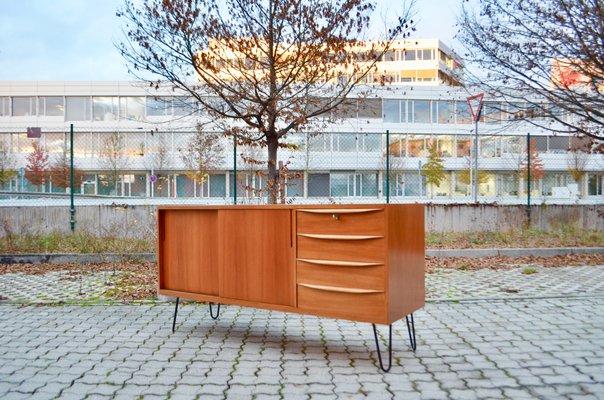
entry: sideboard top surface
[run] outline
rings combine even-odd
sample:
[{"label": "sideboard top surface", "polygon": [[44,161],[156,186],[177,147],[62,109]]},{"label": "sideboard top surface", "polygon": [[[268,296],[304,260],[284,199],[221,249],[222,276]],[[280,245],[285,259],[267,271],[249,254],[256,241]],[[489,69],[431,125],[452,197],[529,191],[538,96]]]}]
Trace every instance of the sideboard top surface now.
[{"label": "sideboard top surface", "polygon": [[382,203],[378,204],[313,204],[277,205],[273,204],[261,205],[158,205],[157,210],[169,210],[173,209],[182,210],[186,209],[191,210],[209,210],[232,209],[294,209],[298,210],[309,209],[377,209],[382,210],[388,207],[409,207],[414,206],[419,207],[423,207],[423,204],[408,203],[402,204],[387,204]]}]

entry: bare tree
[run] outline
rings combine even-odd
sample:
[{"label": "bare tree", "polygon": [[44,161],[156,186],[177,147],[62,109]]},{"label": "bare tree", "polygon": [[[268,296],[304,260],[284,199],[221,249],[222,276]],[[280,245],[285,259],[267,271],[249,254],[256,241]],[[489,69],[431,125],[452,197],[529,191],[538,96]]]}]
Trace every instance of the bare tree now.
[{"label": "bare tree", "polygon": [[0,187],[1,187],[10,181],[14,177],[17,175],[16,166],[16,160],[14,154],[11,152],[9,144],[4,138],[0,138]]},{"label": "bare tree", "polygon": [[[386,38],[364,47],[359,41],[368,30],[375,5],[365,0],[211,0],[207,1],[185,0],[151,0],[138,7],[130,0],[126,0],[118,15],[126,20],[127,41],[118,44],[118,48],[138,77],[143,70],[167,81],[178,91],[194,98],[214,118],[231,121],[224,133],[244,142],[255,143],[267,148],[267,186],[278,189],[278,171],[277,154],[289,133],[297,131],[312,131],[316,117],[326,116],[343,101],[367,74],[376,70],[375,66],[395,38],[406,37],[412,28],[411,5],[402,4],[403,15],[387,32]],[[271,190],[268,201],[275,204],[279,190]],[[150,81],[152,85],[159,86],[160,82]]]},{"label": "bare tree", "polygon": [[181,149],[181,158],[185,166],[186,170],[185,174],[198,185],[202,184],[207,180],[210,170],[215,169],[222,163],[224,150],[223,145],[220,140],[221,135],[215,132],[204,131],[202,126],[198,125],[196,131],[191,139],[187,143],[185,148]]},{"label": "bare tree", "polygon": [[146,167],[156,173],[162,172],[172,167],[173,161],[170,152],[170,145],[166,142],[165,135],[152,133],[148,139],[152,144],[153,151],[146,149],[144,158]]},{"label": "bare tree", "polygon": [[466,69],[466,83],[471,86],[476,85],[506,101],[513,111],[514,118],[523,119],[546,129],[587,135],[604,141],[604,30],[601,25],[604,20],[604,3],[600,0],[481,0],[477,10],[464,3],[460,17],[458,38],[466,48],[465,59],[469,67],[474,65],[479,73],[471,74],[472,68]]},{"label": "bare tree", "polygon": [[126,147],[124,135],[118,132],[113,132],[103,140],[102,145],[100,162],[104,170],[107,171],[109,178],[109,184],[113,185],[116,194],[119,193],[118,187],[120,175],[128,165],[128,160],[126,152]]}]

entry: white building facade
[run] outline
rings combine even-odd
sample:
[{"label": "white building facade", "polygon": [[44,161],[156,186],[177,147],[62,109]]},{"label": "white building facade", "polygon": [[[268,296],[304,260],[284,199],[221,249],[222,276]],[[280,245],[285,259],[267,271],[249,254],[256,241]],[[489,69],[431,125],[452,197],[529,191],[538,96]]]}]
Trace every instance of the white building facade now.
[{"label": "white building facade", "polygon": [[[356,102],[352,95],[351,107],[336,111],[336,122],[323,126],[321,132],[290,134],[286,141],[294,146],[280,150],[279,159],[288,169],[286,197],[300,202],[349,201],[382,201],[388,192],[392,201],[466,203],[473,198],[472,176],[478,171],[478,200],[484,202],[525,203],[527,194],[526,185],[527,133],[531,135],[530,144],[543,168],[531,185],[533,202],[560,203],[599,203],[603,202],[604,156],[569,152],[577,138],[535,127],[529,123],[515,121],[515,112],[485,96],[483,116],[478,124],[478,167],[474,166],[475,128],[467,101],[468,93],[461,87],[417,85],[407,82],[399,85],[375,86],[368,97]],[[129,198],[186,199],[212,203],[229,202],[235,194],[235,182],[238,198],[253,202],[263,202],[264,165],[246,162],[250,158],[265,160],[265,149],[234,148],[232,138],[221,138],[221,158],[204,179],[193,179],[187,170],[183,156],[191,139],[195,136],[197,121],[207,121],[207,115],[192,99],[174,94],[169,86],[156,90],[134,82],[72,82],[0,81],[0,140],[3,144],[5,163],[18,172],[0,186],[3,192],[32,192],[65,193],[70,191],[48,178],[42,186],[33,186],[26,177],[33,142],[39,143],[48,155],[50,165],[69,149],[70,125],[74,127],[74,164],[82,173],[75,185],[75,193]],[[437,185],[427,185],[422,172],[429,160],[428,149],[432,144],[438,147],[446,177]],[[107,147],[111,136],[119,136],[118,156],[112,161]],[[41,137],[28,137],[28,127],[41,127]],[[569,172],[578,165],[579,177]]]}]

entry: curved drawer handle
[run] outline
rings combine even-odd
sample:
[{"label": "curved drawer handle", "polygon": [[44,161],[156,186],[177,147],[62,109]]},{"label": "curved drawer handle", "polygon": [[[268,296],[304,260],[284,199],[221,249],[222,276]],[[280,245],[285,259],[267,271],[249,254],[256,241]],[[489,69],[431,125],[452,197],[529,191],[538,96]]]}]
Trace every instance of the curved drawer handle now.
[{"label": "curved drawer handle", "polygon": [[298,233],[298,236],[300,236],[317,239],[345,240],[360,240],[377,239],[384,238],[384,236],[370,235],[338,235],[316,234],[304,234]]},{"label": "curved drawer handle", "polygon": [[298,283],[298,285],[309,288],[318,290],[334,292],[362,294],[383,293],[383,290],[363,289],[352,288],[340,287],[321,285],[308,284],[304,283]]},{"label": "curved drawer handle", "polygon": [[333,213],[342,214],[348,214],[365,213],[379,211],[383,211],[383,209],[377,208],[370,208],[366,209],[298,209],[297,211],[301,212],[319,214],[335,214]]},{"label": "curved drawer handle", "polygon": [[311,259],[306,259],[298,258],[297,260],[312,264],[331,266],[366,267],[385,265],[383,262],[364,262],[342,261],[329,260]]}]

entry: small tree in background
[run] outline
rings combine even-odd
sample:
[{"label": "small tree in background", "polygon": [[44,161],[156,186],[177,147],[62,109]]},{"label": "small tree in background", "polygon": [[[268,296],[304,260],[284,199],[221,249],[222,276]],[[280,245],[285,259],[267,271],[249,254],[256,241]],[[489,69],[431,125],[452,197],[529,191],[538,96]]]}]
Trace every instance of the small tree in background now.
[{"label": "small tree in background", "polygon": [[[456,173],[456,181],[466,185],[469,189],[473,183],[474,175],[476,173],[474,168],[470,166]],[[483,169],[478,169],[478,185],[487,183],[489,179],[489,175],[487,171]],[[465,195],[470,195],[469,190]]]},{"label": "small tree in background", "polygon": [[[63,146],[63,151],[54,158],[50,165],[50,169],[49,173],[53,186],[59,187],[65,189],[70,188],[70,176],[71,164],[67,146]],[[84,173],[74,165],[74,187],[77,187],[81,183]]]},{"label": "small tree in background", "polygon": [[152,148],[155,150],[153,151],[146,150],[144,159],[145,165],[156,177],[157,179],[153,189],[161,192],[163,185],[167,183],[168,177],[161,175],[173,166],[172,156],[170,153],[170,145],[166,142],[165,135],[159,134],[154,134],[152,131],[150,140],[153,142]]},{"label": "small tree in background", "polygon": [[223,161],[223,149],[219,134],[214,132],[204,132],[201,126],[198,125],[194,136],[189,140],[184,149],[179,149],[181,152],[181,158],[185,166],[186,172],[186,176],[193,180],[198,185],[203,184],[207,179],[209,175],[209,171],[216,168]]},{"label": "small tree in background", "polygon": [[426,183],[430,186],[431,198],[434,196],[434,186],[438,187],[443,180],[446,179],[446,174],[444,166],[444,161],[436,147],[436,142],[432,142],[428,147],[428,162],[422,166],[421,176],[426,179]]},{"label": "small tree in background", "polygon": [[530,161],[530,178],[531,184],[538,181],[543,177],[544,173],[544,168],[542,159],[539,156],[539,152],[535,144],[535,140],[531,138],[530,142],[530,146],[531,150],[526,154],[524,158],[520,164],[520,170],[525,182],[528,178],[529,172],[529,159]]},{"label": "small tree in background", "polygon": [[14,155],[10,150],[8,143],[4,139],[0,139],[0,189],[13,178],[17,175],[16,166],[16,161]]},{"label": "small tree in background", "polygon": [[32,152],[27,157],[27,162],[25,176],[26,179],[39,190],[40,186],[45,185],[48,174],[48,159],[49,157],[43,146],[34,141],[32,144]]},{"label": "small tree in background", "polygon": [[115,194],[118,194],[118,185],[121,172],[127,167],[128,162],[124,135],[118,132],[113,132],[103,140],[101,152],[101,157],[100,161],[103,167],[107,171],[109,178],[109,184],[114,185]]}]

